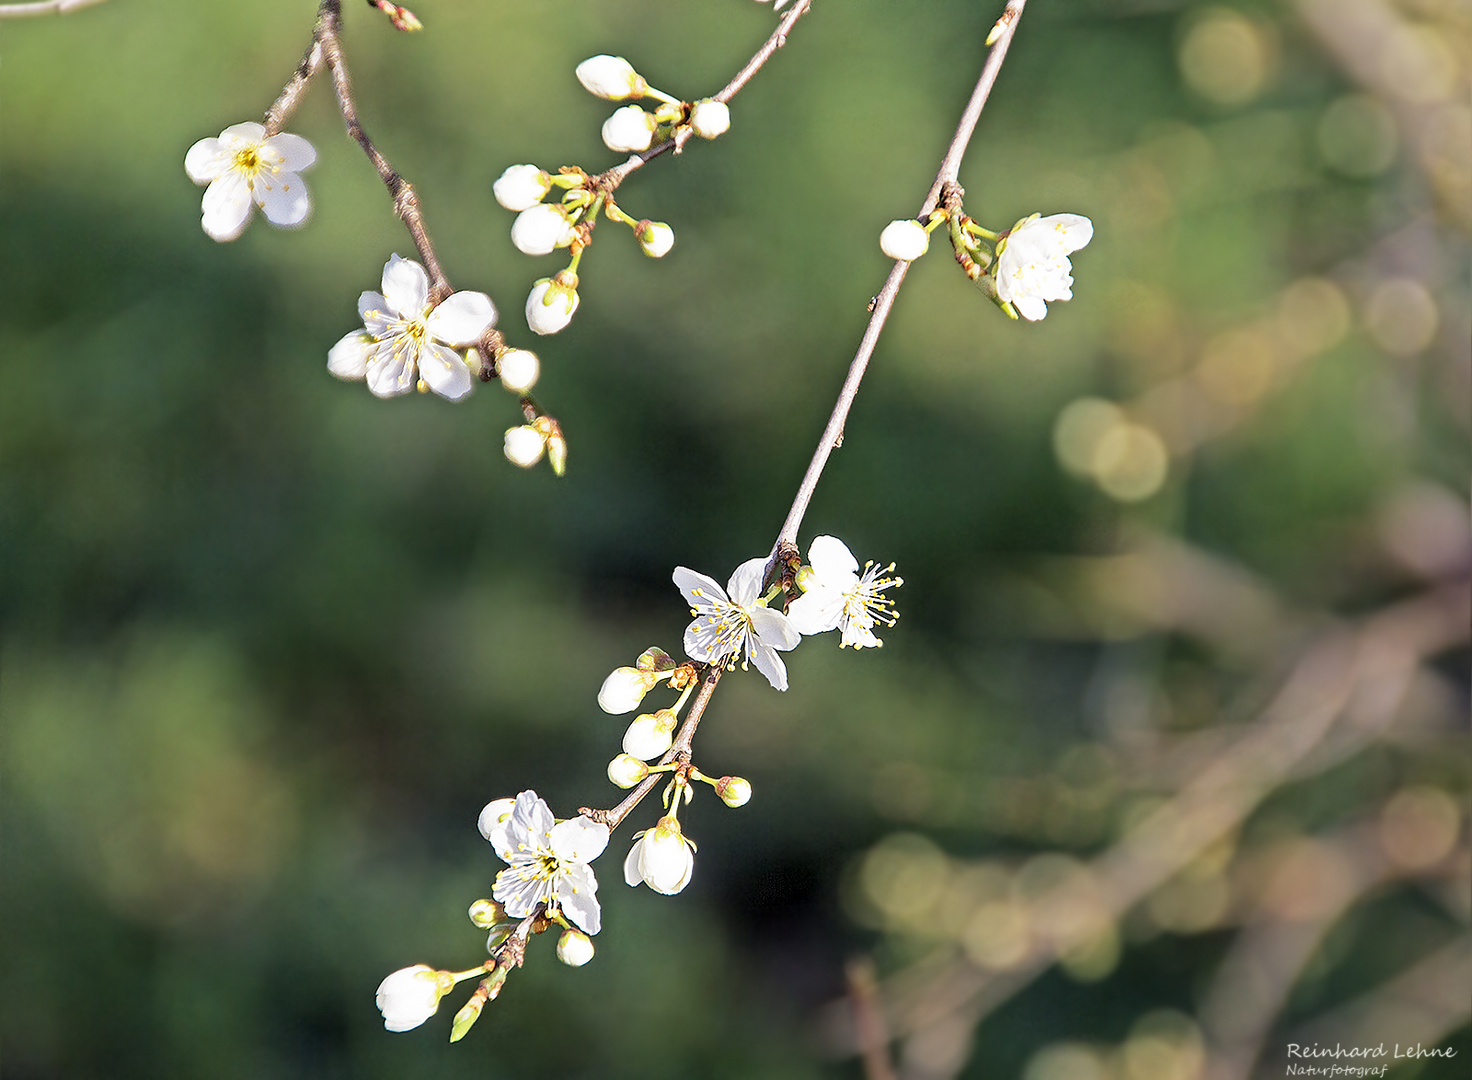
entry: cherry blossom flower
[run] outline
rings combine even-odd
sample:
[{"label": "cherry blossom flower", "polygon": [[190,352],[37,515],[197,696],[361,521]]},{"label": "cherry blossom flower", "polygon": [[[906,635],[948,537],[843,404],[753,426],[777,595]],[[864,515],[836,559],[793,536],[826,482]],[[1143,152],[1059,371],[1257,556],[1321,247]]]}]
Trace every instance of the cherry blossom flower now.
[{"label": "cherry blossom flower", "polygon": [[686,629],[683,642],[687,654],[694,660],[733,667],[738,661],[754,663],[775,689],[787,690],[786,668],[776,650],[792,650],[802,639],[785,616],[758,603],[767,559],[758,558],[743,563],[733,572],[725,591],[711,578],[684,567],[677,567],[672,578],[691,605],[695,618]]},{"label": "cherry blossom flower", "polygon": [[903,585],[902,578],[880,576],[894,571],[893,563],[883,569],[867,563],[862,576],[858,572],[858,564],[845,544],[833,536],[818,536],[810,544],[808,555],[811,572],[807,580],[799,579],[806,587],[804,595],[789,605],[787,614],[790,624],[805,636],[840,628],[842,633],[840,647],[877,647],[883,643],[873,634],[874,624],[892,625],[897,617],[883,592],[889,587]]},{"label": "cherry blossom flower", "polygon": [[892,260],[912,261],[924,255],[928,249],[929,234],[919,222],[913,219],[904,219],[891,222],[882,232],[880,238],[881,251]]},{"label": "cherry blossom flower", "polygon": [[609,836],[608,826],[580,816],[557,823],[547,803],[530,790],[520,793],[510,816],[491,830],[490,842],[508,866],[497,875],[491,896],[504,905],[507,915],[518,920],[532,914],[540,904],[560,911],[587,934],[598,934],[601,924],[596,878],[588,864],[605,850]]},{"label": "cherry blossom flower", "polygon": [[376,992],[376,1003],[383,1016],[385,1029],[394,1032],[403,1032],[420,1026],[436,1012],[441,998],[454,986],[454,978],[450,973],[437,971],[425,965],[416,965],[393,972],[383,980]]},{"label": "cherry blossom flower", "polygon": [[250,220],[253,206],[259,206],[268,221],[279,228],[303,225],[312,208],[309,193],[299,174],[316,163],[316,151],[306,139],[292,134],[280,133],[266,138],[264,126],[253,121],[227,127],[218,137],[201,139],[186,152],[185,169],[190,179],[198,185],[208,185],[202,200],[202,228],[215,240],[222,242],[238,238]]},{"label": "cherry blossom flower", "polygon": [[459,349],[474,344],[496,321],[496,309],[487,294],[468,291],[456,292],[436,306],[429,302],[429,277],[419,263],[393,255],[384,267],[381,292],[364,291],[359,298],[359,312],[366,326],[343,337],[329,352],[328,371],[343,380],[366,379],[369,390],[383,399],[413,390],[418,380],[441,396],[453,401],[463,398],[474,386],[471,370]]},{"label": "cherry blossom flower", "polygon": [[671,815],[660,819],[654,828],[639,834],[624,863],[624,876],[627,884],[636,888],[642,881],[655,891],[668,895],[676,894],[685,888],[692,876],[695,846],[682,832],[677,819]]},{"label": "cherry blossom flower", "polygon": [[1042,218],[1035,215],[1017,224],[998,245],[995,284],[998,299],[1009,304],[1022,316],[1030,321],[1042,320],[1047,314],[1046,302],[1072,299],[1072,284],[1070,254],[1085,247],[1092,239],[1093,225],[1089,218],[1072,214],[1060,214]]}]

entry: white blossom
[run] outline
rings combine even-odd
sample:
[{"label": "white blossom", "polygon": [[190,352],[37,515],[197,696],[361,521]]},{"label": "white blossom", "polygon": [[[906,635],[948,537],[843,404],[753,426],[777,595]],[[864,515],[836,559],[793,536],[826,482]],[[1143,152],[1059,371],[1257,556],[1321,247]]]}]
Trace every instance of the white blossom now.
[{"label": "white blossom", "polygon": [[528,326],[535,334],[546,335],[558,333],[568,325],[580,302],[575,276],[571,285],[554,278],[544,278],[535,282],[526,302],[526,318]]},{"label": "white blossom", "polygon": [[655,672],[633,667],[618,667],[603,682],[597,699],[600,706],[605,712],[616,715],[627,713],[637,707],[643,698],[658,680]]},{"label": "white blossom", "polygon": [[569,246],[576,237],[576,231],[560,205],[537,203],[519,213],[512,225],[510,234],[513,243],[522,253],[530,255],[546,255],[558,248]]},{"label": "white blossom", "polygon": [[684,567],[675,568],[673,579],[691,605],[695,618],[685,630],[684,645],[687,655],[698,661],[733,666],[740,660],[753,662],[776,690],[787,689],[786,668],[776,650],[788,651],[800,642],[800,636],[785,616],[758,603],[767,559],[757,558],[741,564],[732,575],[725,591],[710,577]]},{"label": "white blossom", "polygon": [[668,895],[676,894],[686,887],[693,873],[694,844],[684,836],[677,820],[670,815],[660,819],[654,828],[639,834],[624,863],[625,883],[635,887],[642,882],[655,891]]},{"label": "white blossom", "polygon": [[542,169],[530,164],[509,166],[493,184],[493,194],[496,200],[503,208],[513,211],[523,211],[541,202],[552,186],[551,179]]},{"label": "white blossom", "polygon": [[670,710],[664,709],[650,714],[641,714],[631,723],[625,734],[622,745],[625,753],[635,758],[649,761],[659,757],[669,750],[673,741],[673,733],[676,726],[676,715]]},{"label": "white blossom", "polygon": [[577,65],[575,73],[579,81],[589,93],[607,100],[620,100],[641,97],[648,85],[626,59],[605,54],[592,57]]},{"label": "white blossom", "polygon": [[929,235],[924,226],[914,219],[894,220],[881,232],[880,245],[884,254],[893,260],[912,261],[924,255],[928,249]]},{"label": "white blossom", "polygon": [[705,139],[713,139],[726,132],[730,126],[730,115],[728,106],[724,103],[711,99],[704,99],[693,104],[689,120],[690,127],[695,134]]},{"label": "white blossom", "polygon": [[673,230],[669,225],[661,222],[651,222],[645,221],[635,235],[645,255],[654,258],[661,258],[671,250],[674,242]]},{"label": "white blossom", "polygon": [[270,224],[290,228],[304,223],[312,209],[309,193],[299,174],[316,163],[316,151],[306,139],[292,134],[280,133],[267,138],[263,124],[248,122],[227,127],[218,137],[199,140],[186,152],[185,169],[190,179],[198,185],[208,185],[202,200],[202,227],[215,241],[235,240],[247,225],[254,205],[259,206]]},{"label": "white blossom", "polygon": [[1071,214],[1060,214],[1042,218],[1034,216],[1019,223],[998,245],[998,258],[994,273],[997,296],[1030,321],[1042,320],[1047,314],[1046,302],[1072,299],[1071,263],[1068,256],[1088,244],[1093,234],[1093,224],[1087,217]]},{"label": "white blossom", "polygon": [[510,428],[506,431],[504,439],[504,453],[509,462],[523,468],[531,468],[540,460],[546,446],[546,439],[542,432],[530,425],[523,425]]},{"label": "white blossom", "polygon": [[602,125],[601,134],[606,146],[616,152],[642,152],[650,147],[657,122],[654,116],[637,105],[630,104],[617,110]]},{"label": "white blossom", "polygon": [[576,967],[586,965],[594,956],[594,947],[590,938],[579,930],[568,929],[560,936],[556,950],[557,957],[565,964]]},{"label": "white blossom", "polygon": [[839,628],[842,632],[840,647],[877,647],[883,643],[872,633],[875,624],[892,625],[896,616],[884,593],[887,588],[903,585],[899,577],[882,577],[894,569],[893,563],[883,569],[868,563],[860,576],[857,562],[843,542],[832,536],[818,536],[810,544],[808,555],[811,573],[798,578],[807,591],[789,606],[787,614],[790,624],[802,634],[816,634]]},{"label": "white blossom", "polygon": [[437,305],[428,302],[429,278],[421,264],[393,255],[384,267],[381,292],[364,291],[359,298],[359,313],[366,326],[343,337],[329,352],[328,371],[336,377],[348,380],[365,379],[372,394],[386,398],[411,391],[420,379],[433,391],[450,400],[459,400],[469,393],[475,383],[465,357],[452,346],[463,348],[474,344],[496,321],[496,309],[486,293],[458,291]]},{"label": "white blossom", "polygon": [[487,804],[482,810],[478,818],[478,828],[481,834],[488,842],[491,838],[492,833],[509,819],[516,803],[515,798],[503,797]]},{"label": "white blossom", "polygon": [[566,917],[588,934],[598,934],[601,922],[596,879],[588,864],[605,850],[609,836],[609,827],[582,816],[556,823],[546,802],[529,789],[518,796],[511,816],[491,831],[490,842],[508,866],[499,873],[493,887],[492,897],[503,904],[509,917],[520,919],[532,914],[540,904],[561,910]]},{"label": "white blossom", "polygon": [[383,1016],[385,1029],[394,1032],[403,1032],[420,1026],[436,1012],[441,998],[454,984],[453,977],[424,965],[416,965],[393,972],[381,982],[376,993],[376,1003]]},{"label": "white blossom", "polygon": [[523,349],[508,349],[497,356],[496,361],[498,376],[503,386],[513,393],[524,394],[534,386],[539,378],[540,364],[538,356],[533,352]]}]

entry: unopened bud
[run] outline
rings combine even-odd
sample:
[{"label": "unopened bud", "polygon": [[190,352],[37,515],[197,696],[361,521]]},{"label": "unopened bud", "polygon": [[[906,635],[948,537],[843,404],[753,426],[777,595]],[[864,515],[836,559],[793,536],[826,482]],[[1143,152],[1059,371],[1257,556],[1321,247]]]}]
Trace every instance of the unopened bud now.
[{"label": "unopened bud", "polygon": [[912,261],[925,254],[928,249],[929,234],[919,222],[911,219],[893,221],[885,227],[880,236],[880,246],[885,255],[895,260]]},{"label": "unopened bud", "polygon": [[541,202],[551,187],[551,177],[535,165],[524,164],[509,166],[493,184],[493,195],[501,206],[512,211],[521,212]]},{"label": "unopened bud", "polygon": [[641,223],[636,233],[636,237],[645,255],[654,258],[661,258],[671,250],[674,242],[673,229],[666,223],[646,221]]},{"label": "unopened bud", "polygon": [[565,964],[575,967],[582,966],[591,960],[594,954],[594,947],[589,936],[576,929],[568,929],[561,935],[557,947],[557,956]]},{"label": "unopened bud", "polygon": [[517,394],[524,394],[532,388],[538,380],[540,365],[539,359],[535,353],[524,349],[507,349],[496,357],[498,376],[503,386],[508,390]]},{"label": "unopened bud", "polygon": [[633,787],[649,775],[649,768],[643,761],[627,753],[622,753],[610,761],[607,772],[610,781],[619,788],[626,789]]},{"label": "unopened bud", "polygon": [[487,941],[487,952],[493,954],[512,934],[516,928],[516,923],[507,921],[491,926]]},{"label": "unopened bud", "polygon": [[488,995],[483,989],[478,989],[460,1010],[456,1014],[453,1022],[449,1041],[453,1043],[463,1038],[478,1019],[488,999]]},{"label": "unopened bud", "polygon": [[657,682],[655,674],[630,667],[621,667],[614,670],[605,680],[598,694],[598,703],[605,712],[616,715],[627,713],[637,708],[643,697]]},{"label": "unopened bud", "polygon": [[710,99],[704,99],[695,103],[692,108],[689,122],[692,130],[696,135],[706,139],[713,139],[726,132],[730,125],[730,115],[728,106],[724,103]]},{"label": "unopened bud", "polygon": [[529,424],[511,428],[506,431],[504,441],[504,454],[511,463],[523,468],[530,468],[540,460],[546,445],[545,437]]},{"label": "unopened bud", "polygon": [[636,667],[642,671],[648,671],[661,672],[670,670],[677,666],[676,661],[665,651],[657,647],[651,647],[643,652],[636,661]]},{"label": "unopened bud", "polygon": [[745,805],[751,799],[752,791],[750,783],[743,778],[727,776],[720,779],[715,786],[715,790],[720,799],[727,805],[734,808]]},{"label": "unopened bud", "polygon": [[625,58],[605,54],[592,57],[577,65],[575,73],[579,81],[589,93],[607,100],[620,100],[642,97],[648,85]]},{"label": "unopened bud", "polygon": [[529,255],[546,255],[556,249],[570,245],[576,237],[576,232],[561,206],[538,202],[519,213],[512,226],[510,233],[513,244],[522,252]]},{"label": "unopened bud", "polygon": [[658,124],[656,118],[637,105],[627,105],[615,111],[602,126],[601,134],[606,146],[616,152],[641,152],[648,149],[652,142],[653,134]]},{"label": "unopened bud", "polygon": [[631,723],[623,739],[623,748],[626,754],[647,761],[659,757],[670,749],[677,720],[672,711],[665,709],[651,714],[642,714]]},{"label": "unopened bud", "polygon": [[528,326],[533,332],[543,335],[558,333],[569,324],[580,300],[576,289],[578,276],[568,274],[564,271],[559,273],[555,278],[541,279],[535,283],[529,294],[525,311]]},{"label": "unopened bud", "polygon": [[504,907],[499,903],[490,899],[479,899],[471,906],[468,913],[470,919],[475,926],[485,929],[507,922],[507,917]]}]

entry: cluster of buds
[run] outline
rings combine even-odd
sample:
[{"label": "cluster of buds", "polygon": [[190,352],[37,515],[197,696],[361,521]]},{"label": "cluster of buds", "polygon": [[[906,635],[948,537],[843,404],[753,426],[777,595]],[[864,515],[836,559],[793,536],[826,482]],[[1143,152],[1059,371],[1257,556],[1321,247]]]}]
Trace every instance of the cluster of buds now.
[{"label": "cluster of buds", "polygon": [[651,113],[638,104],[624,105],[615,111],[602,126],[603,141],[610,150],[622,153],[642,153],[658,143],[680,138],[683,131],[708,140],[724,134],[730,128],[730,112],[725,102],[712,98],[686,102],[653,87],[622,57],[599,54],[584,61],[575,68],[578,80],[589,93],[604,100],[633,102],[648,99],[658,104]]},{"label": "cluster of buds", "polygon": [[930,232],[945,223],[960,268],[1010,317],[1039,321],[1047,315],[1047,303],[1072,299],[1071,254],[1088,245],[1094,230],[1089,218],[1069,213],[1041,217],[1036,213],[1015,223],[1010,229],[996,232],[984,228],[962,211],[959,188],[951,187],[944,202],[924,220],[908,219],[892,221],[880,234],[880,249],[890,258],[909,263],[928,251]]},{"label": "cluster of buds", "polygon": [[[663,257],[673,247],[674,235],[669,224],[631,217],[622,211],[614,199],[611,184],[605,179],[591,177],[578,167],[563,167],[555,176],[529,164],[509,166],[492,186],[495,198],[504,208],[518,212],[510,232],[514,246],[527,255],[541,256],[566,248],[572,254],[568,268],[534,283],[526,303],[526,323],[536,334],[556,334],[568,325],[579,304],[577,271],[584,250],[592,244],[593,230],[600,215],[629,227],[644,254],[653,258]],[[557,202],[543,201],[555,188],[563,192]]]},{"label": "cluster of buds", "polygon": [[534,414],[527,423],[507,429],[504,439],[504,454],[510,462],[522,468],[533,468],[545,453],[555,474],[560,477],[566,472],[567,444],[557,421],[551,416]]}]

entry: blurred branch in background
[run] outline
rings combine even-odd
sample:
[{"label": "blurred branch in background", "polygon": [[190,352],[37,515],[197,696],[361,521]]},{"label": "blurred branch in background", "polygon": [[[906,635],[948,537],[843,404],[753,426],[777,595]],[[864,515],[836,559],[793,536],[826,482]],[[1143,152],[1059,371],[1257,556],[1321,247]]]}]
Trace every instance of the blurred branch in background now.
[{"label": "blurred branch in background", "polygon": [[103,0],[37,0],[37,2],[25,3],[0,4],[0,19],[6,18],[53,14],[63,14],[103,2]]}]

